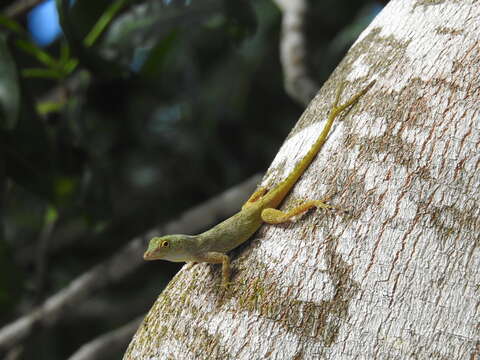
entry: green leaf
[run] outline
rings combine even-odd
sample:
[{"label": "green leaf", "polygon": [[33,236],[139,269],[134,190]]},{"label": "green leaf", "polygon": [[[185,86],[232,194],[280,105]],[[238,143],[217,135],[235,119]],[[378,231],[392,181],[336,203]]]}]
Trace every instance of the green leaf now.
[{"label": "green leaf", "polygon": [[[91,48],[87,48],[80,39],[74,28],[70,13],[69,0],[56,0],[57,4],[57,8],[59,16],[59,20],[65,36],[70,48],[78,59],[78,63],[86,68],[96,75],[105,79],[123,77],[129,73],[129,71],[121,66],[116,62],[107,60],[103,58]],[[95,33],[91,38],[95,38]]]},{"label": "green leaf", "polygon": [[72,58],[69,61],[64,64],[63,69],[63,70],[65,74],[69,74],[75,70],[78,65],[78,59]]},{"label": "green leaf", "polygon": [[100,36],[115,16],[119,11],[129,0],[118,0],[111,4],[110,6],[101,16],[84,40],[84,46],[88,47],[92,46],[94,43]]},{"label": "green leaf", "polygon": [[15,42],[18,48],[29,54],[33,56],[40,62],[50,68],[59,68],[59,65],[56,59],[51,56],[45,51],[41,49],[33,43],[29,41],[21,39],[17,39]]},{"label": "green leaf", "polygon": [[9,30],[20,35],[26,35],[26,32],[22,26],[17,22],[5,16],[0,14],[0,24]]},{"label": "green leaf", "polygon": [[59,102],[45,101],[36,104],[36,109],[39,114],[43,116],[44,116],[50,113],[58,112],[65,106],[66,102],[66,101]]},{"label": "green leaf", "polygon": [[64,64],[71,60],[70,55],[70,48],[67,42],[66,41],[62,41],[60,45],[60,54],[59,63],[63,65]]},{"label": "green leaf", "polygon": [[51,205],[50,204],[47,208],[47,210],[45,213],[45,222],[47,223],[51,223],[55,222],[58,218],[58,212],[55,206]]},{"label": "green leaf", "polygon": [[10,53],[7,43],[6,36],[0,33],[0,130],[10,130],[15,127],[18,117],[19,112],[20,92],[18,81],[17,70],[16,65]]},{"label": "green leaf", "polygon": [[165,64],[169,54],[175,45],[178,38],[178,31],[173,31],[168,35],[159,41],[159,42],[150,52],[140,71],[140,74],[148,77],[152,77],[157,75],[161,73],[164,69]]},{"label": "green leaf", "polygon": [[21,71],[22,76],[32,78],[58,79],[59,79],[63,78],[65,74],[63,72],[56,69],[36,68],[26,68]]},{"label": "green leaf", "polygon": [[62,79],[69,75],[76,67],[78,63],[78,60],[71,58],[68,44],[62,44],[60,51],[60,59],[58,60],[32,42],[22,39],[18,39],[14,42],[18,48],[37,59],[40,63],[44,64],[47,68],[28,68],[22,70],[22,75],[26,77],[56,79]]},{"label": "green leaf", "polygon": [[78,59],[74,58],[71,57],[70,47],[68,43],[66,41],[62,41],[61,45],[60,46],[60,57],[58,61],[61,69],[65,77],[72,73],[76,68],[78,64]]},{"label": "green leaf", "polygon": [[55,186],[56,198],[59,199],[64,199],[69,197],[72,196],[77,185],[75,179],[72,177],[62,176],[57,178],[55,182]]}]

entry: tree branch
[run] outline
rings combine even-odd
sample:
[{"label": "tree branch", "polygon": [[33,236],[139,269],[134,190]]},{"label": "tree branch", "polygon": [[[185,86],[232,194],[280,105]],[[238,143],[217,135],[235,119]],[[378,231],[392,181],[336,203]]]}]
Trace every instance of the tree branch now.
[{"label": "tree branch", "polygon": [[34,280],[35,284],[35,293],[36,303],[43,297],[44,289],[45,277],[46,271],[48,267],[48,258],[47,254],[49,245],[52,239],[52,234],[56,224],[56,220],[50,220],[44,215],[44,223],[40,233],[36,248],[35,255],[36,255]]},{"label": "tree branch", "polygon": [[314,79],[309,76],[306,64],[306,43],[303,32],[304,20],[308,5],[306,0],[273,0],[281,10],[283,14],[282,25],[282,33],[280,45],[280,59],[282,64],[284,75],[284,84],[286,92],[295,100],[303,105],[307,105],[315,95],[319,88],[319,86]]},{"label": "tree branch", "polygon": [[16,346],[11,349],[8,352],[5,356],[4,360],[18,360],[22,359],[23,351],[23,346]]},{"label": "tree branch", "polygon": [[110,355],[114,354],[126,346],[146,314],[143,314],[125,325],[115,330],[102,335],[91,341],[81,346],[73,355],[68,358],[68,360],[91,360],[104,359]]},{"label": "tree branch", "polygon": [[29,11],[34,7],[40,3],[44,1],[45,0],[18,0],[6,7],[2,10],[2,13],[8,17],[12,18],[20,16],[25,13]]},{"label": "tree branch", "polygon": [[29,335],[33,328],[37,326],[53,326],[67,311],[71,306],[85,299],[93,293],[109,284],[118,282],[144,263],[142,256],[146,243],[151,237],[160,233],[175,233],[179,232],[194,233],[217,221],[234,213],[252,190],[260,179],[260,175],[255,175],[244,182],[228,190],[216,197],[183,213],[177,220],[167,224],[162,228],[149,231],[145,234],[134,239],[108,260],[94,267],[72,281],[70,285],[50,297],[42,304],[29,313],[0,329],[0,349],[8,348],[20,342]]}]

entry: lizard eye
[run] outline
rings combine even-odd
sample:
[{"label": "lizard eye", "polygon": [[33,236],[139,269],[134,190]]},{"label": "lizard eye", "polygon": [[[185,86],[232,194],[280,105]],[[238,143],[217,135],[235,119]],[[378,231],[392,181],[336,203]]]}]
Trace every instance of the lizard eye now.
[{"label": "lizard eye", "polygon": [[167,247],[169,246],[169,242],[167,241],[163,241],[161,244],[161,246],[166,248]]}]

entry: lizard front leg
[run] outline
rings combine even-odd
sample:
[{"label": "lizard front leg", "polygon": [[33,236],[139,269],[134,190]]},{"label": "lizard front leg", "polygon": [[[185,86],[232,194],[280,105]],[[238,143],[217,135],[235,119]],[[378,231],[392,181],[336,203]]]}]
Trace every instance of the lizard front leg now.
[{"label": "lizard front leg", "polygon": [[229,283],[231,271],[230,266],[230,259],[228,255],[218,252],[207,252],[198,256],[197,261],[215,264],[222,264],[222,286],[227,287]]}]

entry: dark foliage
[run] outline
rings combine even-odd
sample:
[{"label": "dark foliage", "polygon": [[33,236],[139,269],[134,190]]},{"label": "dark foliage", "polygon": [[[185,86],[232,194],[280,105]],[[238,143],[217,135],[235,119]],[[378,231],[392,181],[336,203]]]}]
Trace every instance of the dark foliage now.
[{"label": "dark foliage", "polygon": [[[266,168],[289,130],[303,110],[284,93],[278,52],[280,12],[269,0],[135,1],[76,1],[70,8],[67,1],[58,1],[64,37],[46,49],[36,47],[22,28],[24,14],[15,19],[2,18],[0,38],[0,298],[0,322],[5,325],[66,285],[70,280],[113,253],[133,237],[160,223],[173,219],[182,211]],[[24,358],[63,359],[85,342],[147,310],[176,266],[156,263],[146,266],[125,281],[125,285],[106,289],[54,328],[37,332],[25,343]],[[312,73],[321,84],[359,32],[357,26],[373,15],[357,16],[371,1],[338,1],[312,2],[307,24]],[[104,304],[125,311],[95,312],[95,304]],[[102,16],[110,20],[106,29],[98,25]]]}]

